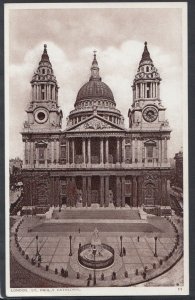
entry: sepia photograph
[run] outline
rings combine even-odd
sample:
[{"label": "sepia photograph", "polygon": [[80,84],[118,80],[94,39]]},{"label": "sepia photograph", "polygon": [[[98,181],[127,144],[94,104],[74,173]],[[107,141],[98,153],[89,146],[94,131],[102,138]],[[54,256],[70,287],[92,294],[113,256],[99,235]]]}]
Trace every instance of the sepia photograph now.
[{"label": "sepia photograph", "polygon": [[179,2],[131,3],[47,3],[5,4],[5,98],[6,192],[6,295],[11,296],[30,296],[141,295],[187,295],[189,291],[188,206],[188,151],[187,46],[187,4]]}]

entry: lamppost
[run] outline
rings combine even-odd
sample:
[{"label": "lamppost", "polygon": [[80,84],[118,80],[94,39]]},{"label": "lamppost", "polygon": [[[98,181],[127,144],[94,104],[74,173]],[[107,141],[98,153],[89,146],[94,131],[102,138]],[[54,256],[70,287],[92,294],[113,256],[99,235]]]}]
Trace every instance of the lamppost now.
[{"label": "lamppost", "polygon": [[123,236],[121,234],[120,238],[121,244],[121,249],[120,256],[123,257],[123,252],[122,249],[123,251],[122,246],[122,242]]},{"label": "lamppost", "polygon": [[95,247],[94,247],[92,251],[93,252],[94,260],[94,286],[96,286],[96,271],[95,258],[97,250]]},{"label": "lamppost", "polygon": [[40,256],[38,246],[38,235],[36,235],[36,257],[39,257]]},{"label": "lamppost", "polygon": [[157,253],[157,237],[154,237],[155,243],[155,251],[154,256],[157,257],[158,256]]},{"label": "lamppost", "polygon": [[70,234],[69,238],[70,242],[70,251],[69,256],[72,256],[72,252],[71,245],[72,236]]}]

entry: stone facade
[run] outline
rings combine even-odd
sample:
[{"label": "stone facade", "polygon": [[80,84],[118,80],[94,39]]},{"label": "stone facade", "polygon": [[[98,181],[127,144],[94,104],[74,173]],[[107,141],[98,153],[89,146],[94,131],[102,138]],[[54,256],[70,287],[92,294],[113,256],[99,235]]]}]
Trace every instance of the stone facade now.
[{"label": "stone facade", "polygon": [[[169,205],[167,190],[167,180],[169,176],[170,168],[168,157],[168,148],[171,132],[168,122],[165,118],[165,111],[160,98],[160,77],[157,70],[154,66],[147,48],[146,42],[143,53],[133,84],[133,104],[128,113],[129,123],[129,129],[124,128],[124,119],[117,107],[111,90],[101,79],[96,54],[92,62],[90,79],[79,91],[75,102],[74,109],[70,112],[65,130],[61,130],[61,122],[63,115],[58,105],[58,87],[45,45],[41,60],[31,82],[32,90],[32,97],[27,111],[28,119],[24,124],[22,135],[24,146],[23,176],[24,186],[24,197],[26,206],[39,206],[62,205],[73,206],[77,205],[89,206],[93,203],[97,203],[102,207],[107,207],[111,203],[118,207],[130,206],[135,207],[143,205],[151,210],[157,207],[165,207]],[[75,196],[71,198],[71,191],[76,190]]]}]

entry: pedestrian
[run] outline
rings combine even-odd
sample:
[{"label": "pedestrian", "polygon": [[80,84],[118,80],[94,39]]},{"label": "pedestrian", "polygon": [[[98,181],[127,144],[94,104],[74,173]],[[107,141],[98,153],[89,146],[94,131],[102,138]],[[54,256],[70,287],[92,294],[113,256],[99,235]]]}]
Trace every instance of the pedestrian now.
[{"label": "pedestrian", "polygon": [[123,249],[123,256],[126,256],[126,250],[124,246]]},{"label": "pedestrian", "polygon": [[139,242],[140,237],[138,235],[137,240]]},{"label": "pedestrian", "polygon": [[80,233],[80,227],[78,231],[79,231],[79,235]]},{"label": "pedestrian", "polygon": [[90,279],[88,277],[87,282],[87,286],[90,286]]}]

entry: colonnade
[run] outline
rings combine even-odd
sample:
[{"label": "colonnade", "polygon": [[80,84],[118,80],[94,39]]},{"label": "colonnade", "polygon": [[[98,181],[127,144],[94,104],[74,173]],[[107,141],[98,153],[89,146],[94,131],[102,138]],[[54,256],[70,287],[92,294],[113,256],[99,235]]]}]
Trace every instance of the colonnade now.
[{"label": "colonnade", "polygon": [[[56,88],[54,84],[34,84],[32,87],[32,99],[35,100],[56,100],[57,98],[57,92]],[[42,89],[42,85],[44,85],[43,92]],[[43,98],[42,95],[42,91],[43,93]]]},{"label": "colonnade", "polygon": [[[97,203],[102,207],[108,207],[111,202],[117,207],[124,207],[126,203],[126,197],[131,198],[131,205],[136,207],[138,204],[138,177],[133,175],[132,179],[131,190],[127,195],[125,187],[126,181],[125,176],[112,176],[112,180],[110,176],[95,176],[96,178],[99,177],[98,188],[97,187],[98,194],[98,198]],[[94,176],[82,176],[82,206],[90,206],[94,202],[92,198],[92,180],[94,180]],[[68,181],[76,182],[76,177],[68,177]],[[111,191],[113,195],[112,202],[110,196]],[[130,200],[128,204],[130,205]]]},{"label": "colonnade", "polygon": [[[137,139],[133,139],[130,144],[126,144],[125,138],[119,137],[90,138],[86,137],[87,138],[67,138],[64,144],[61,144],[58,138],[42,144],[34,141],[26,140],[24,144],[24,155],[23,166],[40,167],[38,166],[46,167],[50,164],[54,165],[65,164],[68,166],[78,164],[82,164],[86,165],[97,164],[104,166],[106,164],[118,164],[123,163],[132,164],[148,164],[149,162],[147,158],[146,148],[143,141]],[[163,164],[168,162],[168,139],[164,138],[163,140],[158,140],[153,150],[153,157],[149,160],[156,164]],[[76,158],[78,157],[76,149],[79,145],[80,149],[80,161]],[[65,156],[61,158],[62,147],[64,147],[64,152]],[[42,149],[43,157],[40,157],[40,149]],[[94,157],[98,158],[98,160],[94,161]]]},{"label": "colonnade", "polygon": [[[109,163],[110,145],[111,140],[110,142],[109,137],[101,138],[96,139],[90,138],[82,138],[82,161],[85,165],[86,163],[90,164],[93,163],[92,160],[92,145],[93,141],[98,142],[99,144],[99,164]],[[115,163],[125,162],[125,140],[121,138],[117,138],[115,139],[116,145],[115,153],[112,154],[115,155],[116,160]],[[74,165],[75,161],[75,156],[76,139],[70,139],[72,138],[68,139],[67,138],[66,147],[66,160],[67,164],[73,163]],[[112,140],[113,142],[113,137]]]},{"label": "colonnade", "polygon": [[[134,95],[134,99],[146,98],[160,98],[160,90],[159,83],[157,82],[146,82],[142,83],[141,81],[141,83],[137,83],[135,86]],[[149,89],[149,97],[148,97],[147,92]],[[146,85],[149,84],[149,87]]]}]

